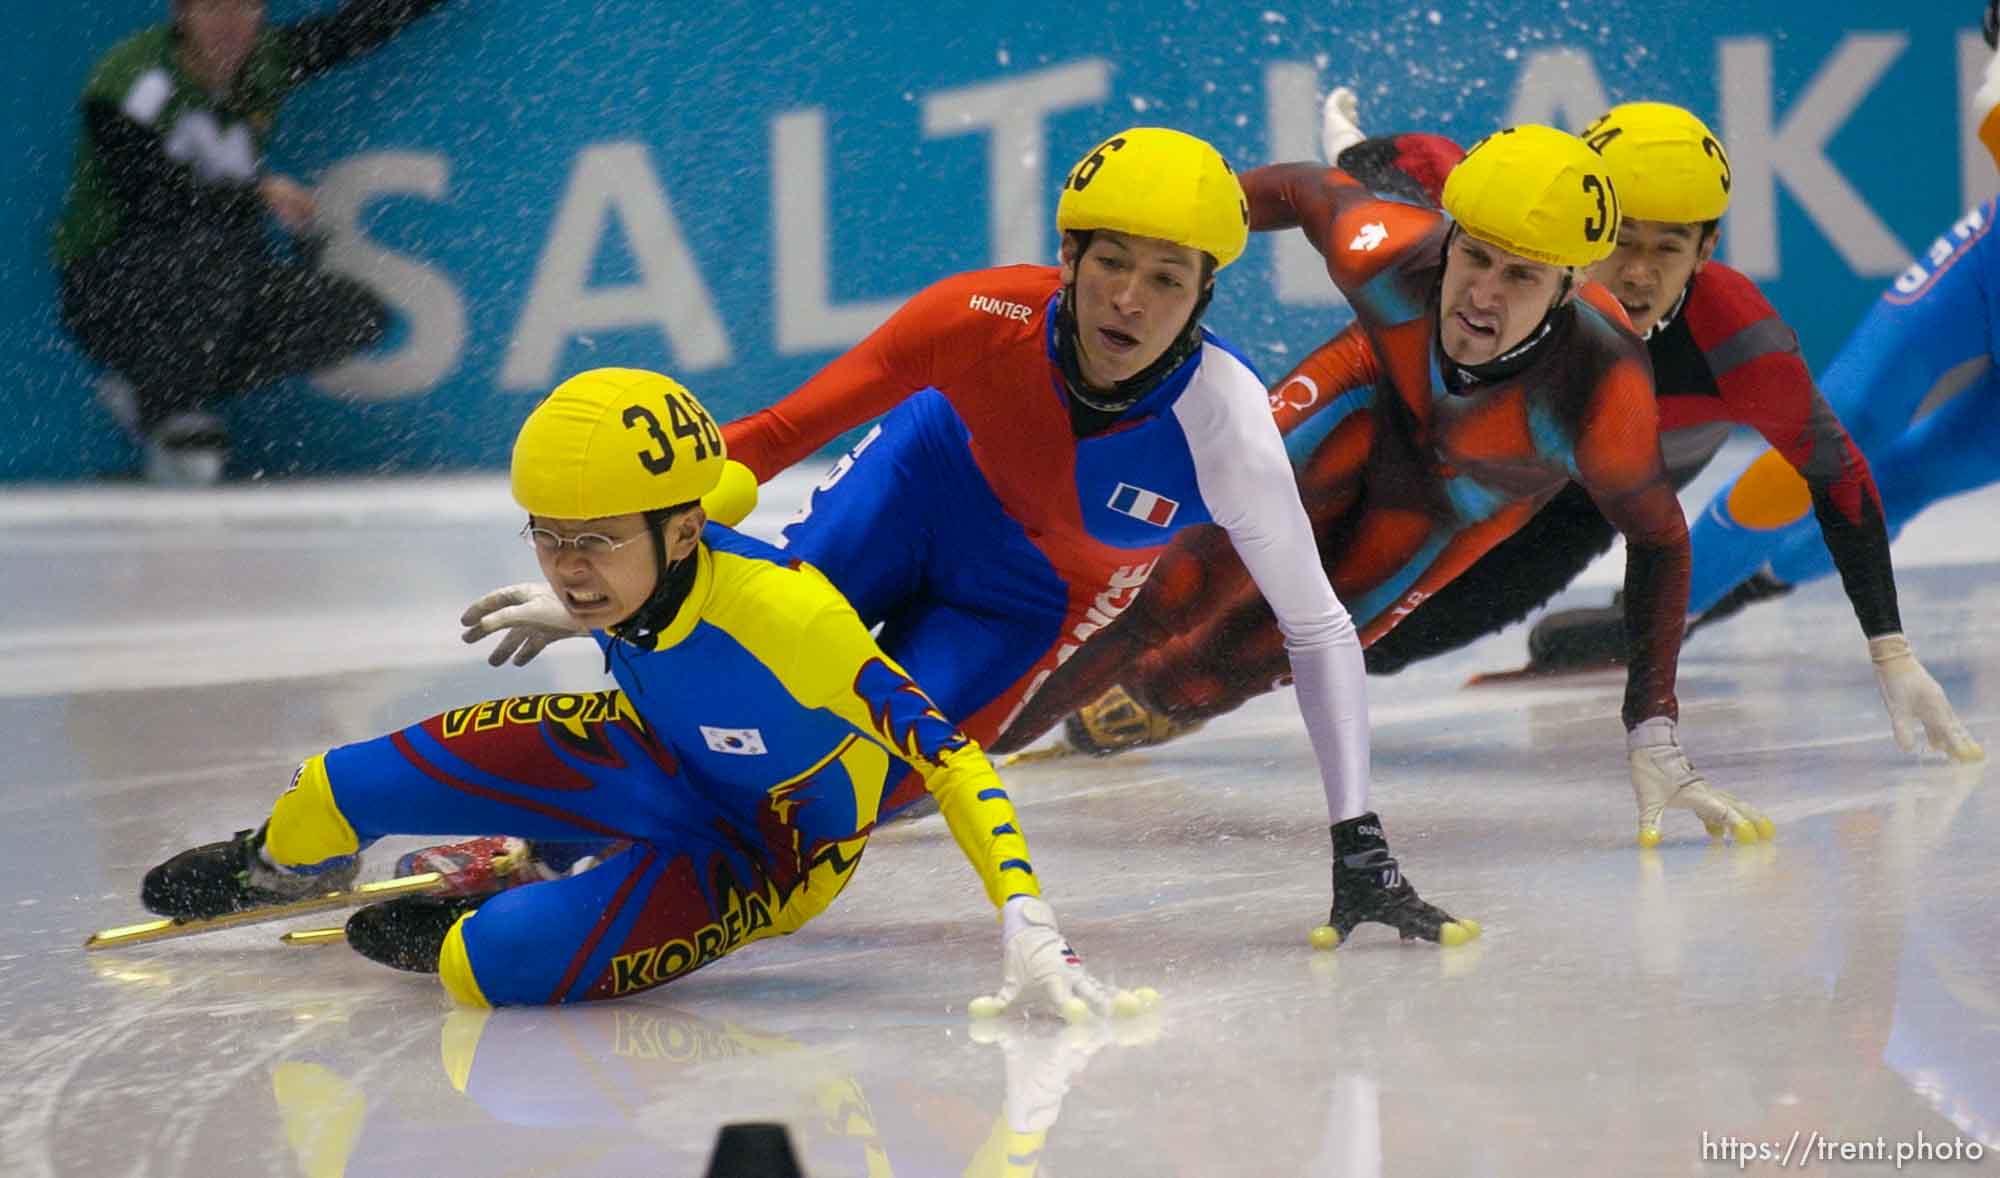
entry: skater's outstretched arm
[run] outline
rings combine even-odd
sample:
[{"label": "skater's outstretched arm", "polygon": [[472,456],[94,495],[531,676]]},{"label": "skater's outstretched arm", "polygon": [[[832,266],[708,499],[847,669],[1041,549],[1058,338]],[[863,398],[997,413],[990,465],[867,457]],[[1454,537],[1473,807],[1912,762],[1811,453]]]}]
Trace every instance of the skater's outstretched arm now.
[{"label": "skater's outstretched arm", "polygon": [[1690,559],[1687,527],[1660,455],[1651,377],[1640,367],[1618,367],[1607,372],[1594,394],[1576,449],[1577,476],[1605,516],[1625,537],[1627,545],[1624,604],[1631,657],[1623,713],[1627,731],[1628,766],[1639,810],[1638,841],[1643,848],[1658,844],[1664,809],[1679,808],[1693,810],[1713,837],[1728,833],[1745,843],[1772,836],[1770,819],[1737,798],[1712,788],[1687,758],[1678,740],[1675,677],[1686,612]]},{"label": "skater's outstretched arm", "polygon": [[1688,325],[1696,341],[1704,345],[1717,387],[1732,420],[1750,424],[1773,446],[1738,483],[1755,487],[1766,502],[1810,499],[1823,538],[1864,635],[1897,743],[1907,752],[1924,744],[1958,761],[1981,760],[1984,751],[1963,727],[1942,688],[1915,657],[1903,633],[1883,504],[1869,465],[1810,375],[1798,351],[1796,338],[1749,279],[1724,266],[1710,265],[1701,276],[1703,299],[1689,301]]},{"label": "skater's outstretched arm", "polygon": [[978,872],[1002,922],[1003,983],[996,995],[979,1000],[974,1013],[995,1014],[1009,1007],[1023,989],[1040,996],[1067,1018],[1112,1014],[1113,993],[1091,976],[1058,929],[1053,909],[1042,897],[1011,800],[981,747],[958,729],[892,659],[880,651],[854,611],[843,602],[820,609],[799,646],[810,654],[789,665],[781,677],[794,694],[840,715],[860,733],[892,751],[922,775],[963,854]]},{"label": "skater's outstretched arm", "polygon": [[1604,515],[1626,539],[1625,606],[1631,653],[1623,714],[1628,729],[1652,717],[1677,718],[1675,683],[1678,655],[1684,628],[1690,564],[1689,534],[1675,492],[1660,457],[1656,409],[1649,375],[1642,366],[1627,364],[1606,372],[1595,390],[1575,448],[1576,477]]},{"label": "skater's outstretched arm", "polygon": [[924,387],[948,387],[954,378],[984,358],[987,347],[971,338],[981,325],[965,307],[982,291],[978,277],[990,271],[950,277],[917,294],[864,339],[777,403],[724,425],[722,432],[731,458],[746,465],[761,483],[820,449],[845,432],[881,416]]},{"label": "skater's outstretched arm", "polygon": [[1701,298],[1689,300],[1686,315],[1694,343],[1701,346],[1729,420],[1751,425],[1805,482],[1822,532],[1865,635],[1870,638],[1902,631],[1881,497],[1867,461],[1814,382],[1798,350],[1797,337],[1748,278],[1725,266],[1711,263],[1699,276]]}]

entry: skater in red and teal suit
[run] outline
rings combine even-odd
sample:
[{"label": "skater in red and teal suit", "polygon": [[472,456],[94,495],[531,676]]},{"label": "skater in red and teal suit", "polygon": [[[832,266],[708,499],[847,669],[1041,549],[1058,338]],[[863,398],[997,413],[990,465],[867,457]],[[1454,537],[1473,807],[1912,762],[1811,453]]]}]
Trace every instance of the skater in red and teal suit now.
[{"label": "skater in red and teal suit", "polygon": [[[1668,103],[1636,102],[1615,106],[1584,132],[1617,188],[1626,213],[1615,250],[1590,273],[1614,295],[1645,340],[1653,370],[1663,459],[1677,488],[1704,470],[1733,428],[1754,429],[1772,448],[1690,525],[1690,633],[1786,587],[1744,553],[1786,552],[1774,564],[1840,573],[1898,743],[1972,761],[1983,755],[1905,636],[1889,545],[1905,504],[1953,483],[1963,464],[1909,460],[1911,445],[1879,443],[1880,458],[1895,458],[1886,474],[1864,457],[1858,436],[1884,436],[1922,408],[1954,408],[1926,422],[1927,436],[1976,451],[1975,382],[1956,381],[1973,349],[1959,346],[1973,317],[1937,314],[1932,324],[1902,307],[1933,297],[1908,276],[1824,375],[1824,396],[1800,356],[1797,337],[1749,278],[1713,259],[1730,193],[1730,159],[1716,135],[1693,113]],[[1509,626],[1563,588],[1609,547],[1616,532],[1581,485],[1571,483],[1521,528],[1368,649],[1369,670],[1383,674]],[[1626,663],[1631,654],[1621,606],[1549,613],[1529,631],[1530,671],[1549,672]],[[1433,135],[1403,135],[1351,145],[1340,156],[1382,156],[1391,143],[1403,159],[1456,161],[1457,146]],[[1982,236],[1987,213],[1977,209],[1931,252],[1940,277]],[[1325,109],[1328,142],[1360,134],[1338,90]],[[1927,356],[1906,342],[1922,339],[1937,345]]]}]

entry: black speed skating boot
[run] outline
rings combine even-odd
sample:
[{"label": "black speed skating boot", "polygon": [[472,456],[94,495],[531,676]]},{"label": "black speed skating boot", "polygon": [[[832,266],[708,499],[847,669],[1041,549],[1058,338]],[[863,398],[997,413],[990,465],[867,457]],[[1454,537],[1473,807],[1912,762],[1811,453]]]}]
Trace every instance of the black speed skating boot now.
[{"label": "black speed skating boot", "polygon": [[1690,623],[1688,633],[1735,615],[1748,605],[1789,594],[1795,587],[1778,579],[1767,569],[1760,570],[1736,586]]},{"label": "black speed skating boot", "polygon": [[471,896],[416,895],[403,897],[361,908],[350,917],[345,928],[347,944],[357,952],[378,963],[409,972],[437,974],[441,951],[448,933],[461,916],[476,909],[496,893]]},{"label": "black speed skating boot", "polygon": [[1477,937],[1482,930],[1475,921],[1453,919],[1448,913],[1422,900],[1402,874],[1386,843],[1379,818],[1372,812],[1333,825],[1330,829],[1334,851],[1333,898],[1328,924],[1313,931],[1312,942],[1318,948],[1331,949],[1342,943],[1360,923],[1375,922],[1393,927],[1404,940],[1419,938],[1455,947]]},{"label": "black speed skating boot", "polygon": [[146,873],[142,886],[142,902],[149,911],[178,920],[208,919],[249,909],[284,904],[350,888],[359,869],[359,856],[346,856],[317,866],[311,871],[289,871],[269,866],[261,857],[264,829],[240,831],[229,841],[207,844],[182,852]]},{"label": "black speed skating boot", "polygon": [[1552,671],[1581,671],[1624,665],[1629,659],[1621,592],[1609,607],[1562,610],[1545,615],[1532,626],[1528,635],[1529,665],[1532,669]]}]

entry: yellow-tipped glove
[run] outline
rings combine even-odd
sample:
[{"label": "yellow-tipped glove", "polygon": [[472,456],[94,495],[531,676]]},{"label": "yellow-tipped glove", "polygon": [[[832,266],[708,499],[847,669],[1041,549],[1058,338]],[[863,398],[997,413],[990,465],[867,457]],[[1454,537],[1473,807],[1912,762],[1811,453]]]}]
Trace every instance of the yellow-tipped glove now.
[{"label": "yellow-tipped glove", "polygon": [[1919,732],[1931,748],[1958,762],[1976,762],[1984,759],[1984,751],[1959,720],[1942,688],[1916,658],[1906,637],[1899,633],[1891,633],[1869,640],[1868,647],[1882,697],[1888,711],[1897,745],[1905,752],[1919,752]]},{"label": "yellow-tipped glove", "polygon": [[1768,817],[1735,797],[1711,787],[1690,762],[1679,744],[1675,720],[1656,716],[1639,724],[1628,732],[1628,756],[1631,779],[1639,811],[1638,845],[1651,848],[1660,842],[1659,822],[1665,808],[1678,808],[1692,810],[1715,839],[1731,833],[1739,843],[1746,844],[1773,837],[1775,828]]},{"label": "yellow-tipped glove", "polygon": [[973,999],[968,1011],[977,1017],[992,1017],[1005,1011],[1024,988],[1037,992],[1066,1019],[1074,1023],[1092,1015],[1105,1016],[1113,1011],[1113,993],[1089,973],[1057,927],[1051,905],[1038,897],[1014,896],[1002,908],[1004,959],[1003,985],[995,995]]}]

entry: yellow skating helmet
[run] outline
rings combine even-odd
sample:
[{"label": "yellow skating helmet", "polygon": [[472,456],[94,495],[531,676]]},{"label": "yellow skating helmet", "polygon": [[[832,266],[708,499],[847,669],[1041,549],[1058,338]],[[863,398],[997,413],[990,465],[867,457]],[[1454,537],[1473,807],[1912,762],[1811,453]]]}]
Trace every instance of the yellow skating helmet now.
[{"label": "yellow skating helmet", "polygon": [[723,476],[726,454],[718,425],[696,398],[677,382],[659,373],[635,369],[604,368],[583,372],[561,383],[532,411],[518,434],[512,454],[511,483],[514,500],[532,515],[564,519],[589,519],[643,512],[694,502],[717,487]]},{"label": "yellow skating helmet", "polygon": [[1605,258],[1615,246],[1620,215],[1620,197],[1598,156],[1575,136],[1548,126],[1526,124],[1498,131],[1477,142],[1449,174],[1443,192],[1443,207],[1467,234],[1529,259],[1554,266],[1585,267]]},{"label": "yellow skating helmet", "polygon": [[1600,156],[1621,197],[1626,217],[1673,223],[1701,223],[1721,218],[1729,205],[1731,183],[1731,165],[1720,141],[1698,117],[1681,107],[1657,102],[1637,102],[1618,105],[1587,126],[1580,135]]},{"label": "yellow skating helmet", "polygon": [[1202,139],[1166,128],[1138,127],[1113,135],[1084,156],[1066,176],[1058,203],[1057,224],[1060,231],[1103,229],[1165,240],[1203,251],[1214,257],[1218,271],[1242,255],[1248,236],[1247,202],[1241,184],[1217,149]]}]

